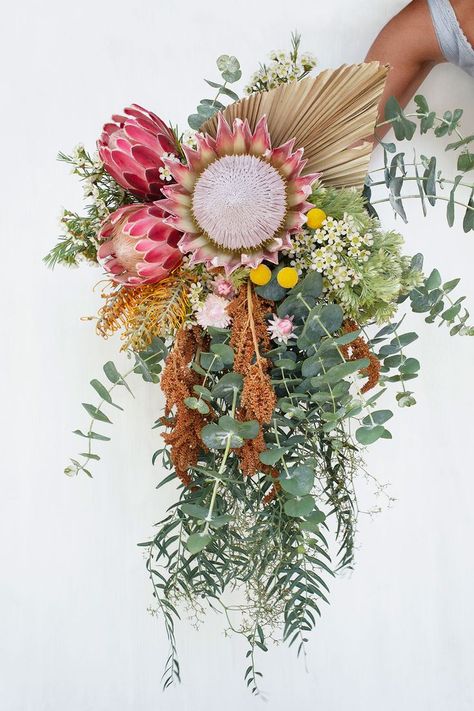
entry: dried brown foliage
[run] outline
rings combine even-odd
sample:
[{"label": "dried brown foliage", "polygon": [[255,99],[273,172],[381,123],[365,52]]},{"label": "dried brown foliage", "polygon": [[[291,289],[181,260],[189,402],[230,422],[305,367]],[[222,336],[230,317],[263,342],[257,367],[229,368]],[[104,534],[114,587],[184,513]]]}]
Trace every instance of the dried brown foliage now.
[{"label": "dried brown foliage", "polygon": [[182,329],[178,333],[172,350],[167,357],[161,380],[161,387],[166,396],[165,411],[165,417],[169,419],[170,413],[175,412],[169,420],[163,420],[171,430],[163,434],[163,439],[170,447],[170,455],[178,477],[187,487],[191,482],[189,468],[197,464],[200,450],[204,447],[199,434],[202,428],[210,419],[210,415],[205,416],[194,410],[189,409],[185,404],[184,399],[193,395],[193,386],[201,381],[200,376],[190,369],[189,365],[197,350],[204,345],[204,335],[200,328],[196,327],[191,330]]},{"label": "dried brown foliage", "polygon": [[[373,352],[369,349],[368,345],[362,336],[359,336],[349,344],[340,347],[345,359],[349,361],[367,358],[370,362],[368,367],[361,370],[361,374],[366,375],[368,379],[360,391],[364,393],[376,386],[379,381],[380,375],[380,362]],[[343,323],[343,332],[346,333],[357,331],[359,327],[357,323],[350,318]]]},{"label": "dried brown foliage", "polygon": [[270,423],[276,401],[276,397],[268,373],[269,361],[261,356],[261,351],[270,349],[270,339],[264,316],[270,309],[269,305],[255,294],[249,281],[247,285],[242,286],[237,297],[233,300],[227,310],[233,319],[230,343],[234,350],[234,371],[241,373],[244,379],[240,408],[237,416],[240,421],[257,420],[260,426],[259,432],[256,438],[246,441],[243,446],[236,451],[244,475],[252,475],[264,469],[258,455],[266,449],[263,434],[262,425]]}]

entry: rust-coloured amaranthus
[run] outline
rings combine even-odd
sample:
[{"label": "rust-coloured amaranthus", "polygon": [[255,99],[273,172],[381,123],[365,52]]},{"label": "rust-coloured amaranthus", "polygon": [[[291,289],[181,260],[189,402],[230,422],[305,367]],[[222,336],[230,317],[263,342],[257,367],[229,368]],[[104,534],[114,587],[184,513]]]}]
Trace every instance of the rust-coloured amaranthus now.
[{"label": "rust-coloured amaranthus", "polygon": [[200,436],[201,429],[212,417],[212,413],[205,416],[194,410],[189,409],[183,401],[194,394],[193,385],[200,383],[202,379],[199,375],[189,368],[189,364],[195,355],[198,348],[204,347],[204,335],[202,329],[195,327],[191,330],[181,329],[177,334],[173,349],[167,357],[161,380],[161,387],[166,397],[164,424],[171,429],[163,434],[163,439],[170,447],[170,455],[177,475],[184,485],[189,486],[191,482],[189,468],[197,464],[200,451],[204,446]]},{"label": "rust-coloured amaranthus", "polygon": [[97,331],[102,337],[107,337],[120,330],[122,331],[121,337],[124,342],[122,349],[145,350],[154,336],[167,336],[181,327],[189,311],[188,286],[195,278],[189,273],[179,269],[157,284],[144,285],[137,287],[125,287],[109,282],[101,295],[105,302],[98,313]]},{"label": "rust-coloured amaranthus", "polygon": [[[362,336],[358,336],[355,340],[348,344],[340,347],[345,359],[349,361],[367,358],[370,362],[368,367],[361,370],[361,374],[366,375],[368,379],[360,391],[364,393],[376,386],[379,381],[380,375],[380,361],[370,349],[368,345]],[[344,321],[342,328],[344,333],[348,333],[360,330],[358,325],[353,319],[348,319]]]},{"label": "rust-coloured amaranthus", "polygon": [[250,281],[242,286],[237,296],[228,307],[228,313],[233,318],[230,344],[234,350],[234,370],[242,374],[244,379],[241,402],[237,417],[240,421],[257,420],[260,426],[259,432],[256,438],[245,441],[244,445],[236,451],[243,474],[252,475],[259,471],[266,471],[267,467],[260,462],[259,456],[266,448],[263,435],[262,425],[270,423],[276,401],[276,397],[268,373],[269,361],[261,355],[262,351],[268,350],[271,342],[264,316],[270,309],[269,305],[256,295]]}]

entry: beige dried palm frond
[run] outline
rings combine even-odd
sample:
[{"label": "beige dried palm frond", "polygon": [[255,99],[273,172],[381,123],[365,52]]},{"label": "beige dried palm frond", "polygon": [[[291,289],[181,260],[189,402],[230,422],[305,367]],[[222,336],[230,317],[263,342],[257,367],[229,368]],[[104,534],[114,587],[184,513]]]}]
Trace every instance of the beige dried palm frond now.
[{"label": "beige dried palm frond", "polygon": [[[263,115],[267,116],[268,125],[273,146],[278,146],[292,138],[296,139],[296,148],[303,147],[307,163],[304,172],[323,172],[322,182],[336,187],[363,186],[373,145],[363,140],[373,135],[378,105],[384,86],[388,68],[376,62],[344,66],[334,70],[325,70],[318,75],[282,85],[273,90],[254,94],[227,107],[222,113],[230,123],[236,118],[247,118],[252,129]],[[202,131],[215,137],[218,118],[214,117],[203,125]]]}]

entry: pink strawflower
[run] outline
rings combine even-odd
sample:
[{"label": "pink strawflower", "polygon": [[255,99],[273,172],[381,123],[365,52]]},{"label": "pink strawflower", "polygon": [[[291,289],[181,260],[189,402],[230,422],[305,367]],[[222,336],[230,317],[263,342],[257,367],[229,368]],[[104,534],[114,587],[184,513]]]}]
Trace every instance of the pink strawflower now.
[{"label": "pink strawflower", "polygon": [[287,316],[283,318],[280,318],[274,315],[273,320],[269,322],[268,330],[270,333],[272,339],[286,344],[293,335],[294,333],[293,316]]},{"label": "pink strawflower", "polygon": [[235,297],[236,291],[231,281],[223,276],[219,274],[215,279],[212,284],[213,293],[219,296],[221,296],[229,300]]},{"label": "pink strawflower", "polygon": [[196,313],[196,319],[199,325],[205,328],[212,326],[220,328],[224,328],[228,326],[230,322],[230,317],[227,312],[228,300],[215,294],[209,294],[206,298],[203,304]]}]

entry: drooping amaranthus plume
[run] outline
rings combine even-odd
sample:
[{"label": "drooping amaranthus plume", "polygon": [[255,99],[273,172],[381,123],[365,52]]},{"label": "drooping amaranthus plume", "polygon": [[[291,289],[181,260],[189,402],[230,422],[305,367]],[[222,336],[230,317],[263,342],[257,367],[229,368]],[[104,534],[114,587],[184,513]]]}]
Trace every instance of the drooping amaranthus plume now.
[{"label": "drooping amaranthus plume", "polygon": [[133,204],[120,208],[111,214],[102,225],[98,238],[102,243],[96,256],[115,282],[128,286],[134,286],[159,282],[168,276],[182,262],[182,253],[176,248],[181,234],[164,221],[164,212],[156,202],[149,204]]},{"label": "drooping amaranthus plume", "polygon": [[301,175],[305,165],[302,149],[293,150],[295,141],[291,140],[276,148],[272,148],[265,115],[258,123],[252,133],[247,120],[235,119],[232,128],[219,113],[216,138],[196,133],[197,151],[184,146],[187,166],[165,158],[164,162],[178,184],[162,188],[167,198],[161,205],[172,214],[166,221],[184,234],[178,245],[184,254],[191,254],[190,265],[204,263],[208,266],[224,267],[227,274],[242,266],[256,267],[263,259],[278,264],[278,252],[291,246],[289,235],[301,227],[305,219],[305,212],[311,205],[306,200],[319,174]]},{"label": "drooping amaranthus plume", "polygon": [[[368,367],[361,370],[361,374],[366,375],[368,379],[361,389],[361,393],[365,393],[377,385],[379,381],[381,365],[379,360],[371,350],[362,336],[358,336],[355,340],[348,344],[341,346],[342,353],[345,359],[349,361],[367,358],[370,362]],[[342,326],[343,333],[348,333],[360,330],[358,325],[353,319],[346,319]]]},{"label": "drooping amaranthus plume", "polygon": [[177,153],[176,141],[172,131],[158,116],[135,103],[130,106],[124,109],[124,115],[115,115],[111,118],[115,123],[105,123],[98,145],[99,155],[108,173],[123,187],[141,199],[156,200],[162,198],[161,187],[172,179],[163,162],[163,156]]},{"label": "drooping amaranthus plume", "polygon": [[164,424],[171,429],[162,435],[165,443],[170,446],[170,454],[177,476],[185,486],[191,485],[190,467],[196,465],[201,451],[204,447],[200,434],[202,428],[212,417],[212,413],[206,416],[201,414],[196,410],[188,409],[184,400],[193,394],[193,385],[200,382],[200,377],[188,366],[194,356],[198,347],[204,347],[206,339],[202,330],[198,326],[190,330],[182,329],[178,332],[173,348],[167,358],[160,383],[166,398]]},{"label": "drooping amaranthus plume", "polygon": [[253,439],[245,441],[242,447],[236,450],[243,474],[252,475],[259,471],[267,471],[267,467],[260,462],[259,456],[266,448],[263,433],[263,425],[268,424],[271,420],[276,403],[276,397],[268,373],[269,361],[261,355],[262,351],[269,350],[270,340],[264,317],[268,309],[266,303],[255,294],[250,281],[246,284],[242,286],[238,295],[229,305],[228,311],[232,318],[231,344],[234,350],[234,371],[242,374],[244,379],[241,402],[237,417],[240,421],[256,420],[260,426],[258,435]]}]

